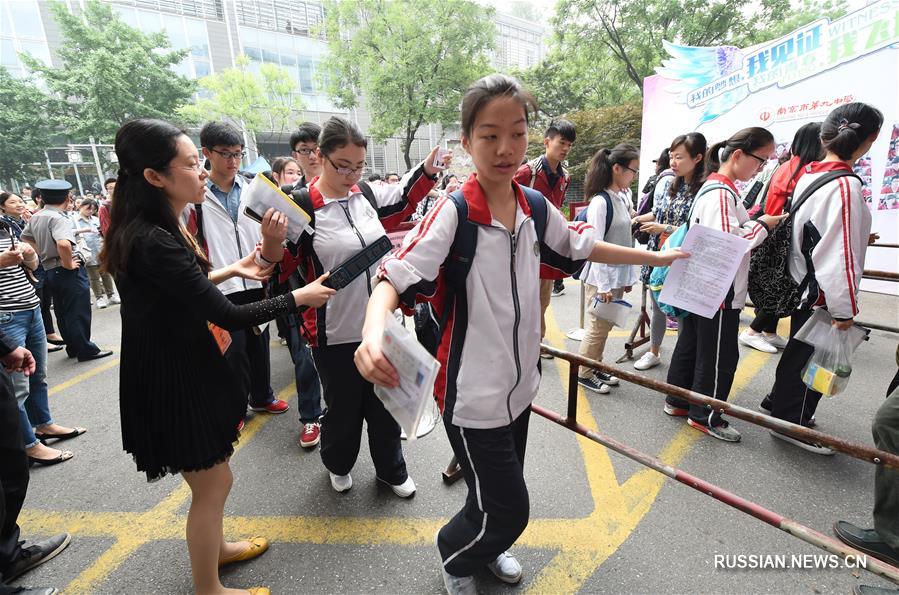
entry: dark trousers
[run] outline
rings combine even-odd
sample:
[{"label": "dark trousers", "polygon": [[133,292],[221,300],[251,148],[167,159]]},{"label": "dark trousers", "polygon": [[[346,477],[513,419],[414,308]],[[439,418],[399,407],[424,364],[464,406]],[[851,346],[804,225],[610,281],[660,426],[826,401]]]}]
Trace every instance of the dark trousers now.
[{"label": "dark trousers", "polygon": [[[270,336],[268,328],[258,335],[253,327],[232,332],[232,343],[225,354],[226,360],[231,368],[243,394],[248,395],[250,407],[262,407],[274,401],[274,394],[270,385]],[[234,303],[240,305],[256,302],[265,298],[262,288],[227,295],[228,299]]]},{"label": "dark trousers", "polygon": [[[879,464],[875,471],[875,501],[873,513],[874,527],[877,533],[890,547],[899,550],[899,471]],[[891,383],[887,399],[877,411],[872,426],[872,432],[876,448],[899,456],[899,392],[895,389],[899,381],[899,372]]]},{"label": "dark trousers", "polygon": [[35,291],[40,301],[40,308],[46,334],[52,334],[56,333],[53,321],[52,308],[52,297],[49,292],[45,290],[45,285],[42,284],[40,287],[35,287]]},{"label": "dark trousers", "polygon": [[530,411],[529,407],[511,424],[497,428],[485,429],[461,428],[450,423],[448,414],[444,416],[444,426],[455,455],[461,467],[468,489],[464,506],[438,533],[437,545],[445,569],[449,574],[460,577],[474,574],[511,547],[527,526],[529,518],[529,497],[523,474]]},{"label": "dark trousers", "polygon": [[322,415],[320,380],[308,344],[300,334],[299,323],[296,315],[290,314],[287,318],[287,324],[283,328],[294,366],[295,376],[295,382],[298,398],[299,421],[303,424],[317,422]]},{"label": "dark trousers", "polygon": [[19,419],[19,411],[9,375],[0,367],[0,573],[18,557],[21,547],[19,543],[19,530],[17,520],[25,499],[29,480],[28,466]]},{"label": "dark trousers", "polygon": [[59,331],[66,344],[66,350],[69,357],[84,357],[96,354],[101,350],[90,340],[92,314],[91,316],[90,289],[86,271],[83,266],[71,271],[60,266],[46,271],[46,288],[50,291],[56,311]]},{"label": "dark trousers", "polygon": [[794,423],[806,425],[815,413],[821,394],[806,386],[802,379],[802,371],[814,351],[814,347],[793,338],[814,312],[810,310],[797,310],[792,313],[790,328],[790,338],[782,354],[776,369],[775,381],[769,395],[772,416]]},{"label": "dark trousers", "polygon": [[[677,342],[671,361],[667,378],[668,383],[726,402],[733,383],[739,357],[737,337],[739,324],[739,309],[719,310],[711,320],[692,314],[679,319],[679,330]],[[714,427],[722,423],[720,414],[705,406],[693,404],[668,394],[665,401],[670,405],[681,408],[689,408],[689,417],[695,422]]]},{"label": "dark trousers", "polygon": [[367,425],[369,449],[378,478],[392,485],[398,485],[404,482],[408,477],[402,451],[399,426],[374,393],[374,387],[360,375],[354,363],[353,355],[359,343],[312,348],[313,357],[321,380],[326,408],[322,421],[321,436],[321,455],[324,466],[331,472],[338,475],[349,474],[357,459],[360,448],[363,420]]},{"label": "dark trousers", "polygon": [[754,320],[750,323],[750,327],[754,332],[776,333],[779,319],[775,314],[756,309]]}]

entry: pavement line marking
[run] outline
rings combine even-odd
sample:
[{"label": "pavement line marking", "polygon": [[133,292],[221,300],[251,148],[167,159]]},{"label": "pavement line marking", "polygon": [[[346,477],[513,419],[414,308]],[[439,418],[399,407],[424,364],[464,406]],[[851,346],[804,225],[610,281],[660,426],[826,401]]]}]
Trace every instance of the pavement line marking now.
[{"label": "pavement line marking", "polygon": [[[186,483],[179,476],[179,485],[151,510],[139,515],[139,530],[135,533],[133,526],[113,529],[117,535],[117,542],[76,577],[66,588],[66,592],[81,593],[95,592],[101,583],[145,543],[153,541],[152,537],[164,533],[170,533],[174,513],[189,499],[190,491]],[[257,415],[245,425],[241,433],[240,441],[235,448],[233,458],[273,417]],[[278,393],[277,398],[288,400],[292,397],[294,386],[290,384]],[[183,537],[183,523],[180,533]]]},{"label": "pavement line marking", "polygon": [[48,395],[53,395],[63,391],[92,377],[108,370],[120,364],[120,358],[115,358],[91,369],[53,387],[48,390]]}]

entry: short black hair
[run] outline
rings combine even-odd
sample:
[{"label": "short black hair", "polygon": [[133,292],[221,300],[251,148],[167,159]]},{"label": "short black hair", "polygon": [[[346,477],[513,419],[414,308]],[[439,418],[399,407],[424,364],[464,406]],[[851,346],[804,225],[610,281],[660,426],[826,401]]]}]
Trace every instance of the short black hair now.
[{"label": "short black hair", "polygon": [[104,181],[103,186],[104,188],[109,185],[108,184],[117,182],[117,178],[111,177],[109,178],[108,178]]},{"label": "short black hair", "polygon": [[377,173],[372,173],[368,178],[368,182],[373,182],[382,180],[381,174]]},{"label": "short black hair", "polygon": [[345,119],[338,116],[333,116],[327,120],[322,128],[322,132],[319,136],[319,149],[323,155],[328,156],[335,150],[351,144],[363,148],[367,148],[367,142],[365,137],[357,125]]},{"label": "short black hair", "polygon": [[562,138],[572,143],[574,143],[576,139],[576,130],[574,124],[567,120],[562,119],[551,122],[545,133],[545,138],[553,139],[557,136],[562,136]]},{"label": "short black hair", "polygon": [[233,146],[238,145],[242,147],[244,146],[241,135],[237,129],[229,123],[221,121],[207,122],[202,128],[200,132],[200,142],[201,146],[210,149],[216,146]]},{"label": "short black hair", "polygon": [[321,126],[311,122],[304,122],[291,134],[289,142],[291,150],[294,150],[297,144],[301,142],[314,143],[318,144],[319,136],[321,132]]},{"label": "short black hair", "polygon": [[386,180],[390,178],[392,176],[396,176],[398,180],[400,177],[398,173],[394,172],[390,172],[386,174],[384,179]]}]

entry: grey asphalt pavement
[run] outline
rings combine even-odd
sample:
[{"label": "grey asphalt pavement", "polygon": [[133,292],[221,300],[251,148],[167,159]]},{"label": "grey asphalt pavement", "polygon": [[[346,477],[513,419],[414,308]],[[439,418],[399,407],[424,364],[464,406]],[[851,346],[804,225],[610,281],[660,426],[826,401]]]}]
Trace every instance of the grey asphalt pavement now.
[{"label": "grey asphalt pavement", "polygon": [[[504,586],[486,572],[477,578],[481,592],[510,593],[514,591],[616,593],[849,593],[855,584],[891,585],[863,569],[715,569],[715,555],[795,555],[824,552],[573,434],[535,415],[531,418],[526,473],[531,499],[531,525],[514,550],[525,569],[521,586]],[[353,474],[355,485],[348,494],[334,494],[317,452],[299,449],[296,408],[281,416],[255,415],[232,462],[236,482],[226,508],[226,533],[230,539],[263,533],[272,539],[272,548],[259,559],[221,571],[227,587],[269,586],[274,593],[440,593],[442,588],[433,541],[434,531],[462,505],[465,482],[446,487],[439,476],[451,453],[442,428],[405,445],[406,460],[419,491],[412,500],[400,500],[376,481],[365,445]],[[120,324],[117,306],[94,312],[94,341],[117,352],[113,358],[79,365],[61,353],[50,354],[51,411],[60,424],[88,426],[89,433],[65,445],[76,453],[72,460],[56,467],[34,469],[22,519],[23,535],[30,538],[67,528],[75,539],[62,555],[22,577],[20,584],[57,586],[70,593],[190,593],[192,584],[182,528],[189,500],[180,478],[169,477],[149,485],[121,447],[118,407],[118,353]],[[737,445],[718,442],[662,414],[663,395],[624,382],[607,395],[586,394],[582,418],[611,436],[648,453],[664,456],[678,467],[826,534],[838,518],[869,526],[873,501],[873,466],[847,456],[819,457],[774,439],[762,428],[735,421],[744,441]],[[856,354],[848,392],[822,402],[817,415],[820,431],[871,445],[870,422],[896,369],[897,335],[876,330]],[[732,402],[755,409],[771,385],[777,358],[741,346],[741,360]],[[549,342],[576,351],[578,345],[562,335],[578,323],[578,284],[569,280],[566,294],[552,300]],[[568,366],[558,361],[543,361],[544,376],[536,403],[564,413]],[[899,298],[864,293],[860,319],[899,326]],[[286,398],[295,395],[288,350],[272,342],[272,386]],[[624,332],[616,330],[606,346],[606,362],[623,354]],[[676,341],[670,332],[662,351],[666,362]],[[664,380],[665,364],[645,373]]]}]

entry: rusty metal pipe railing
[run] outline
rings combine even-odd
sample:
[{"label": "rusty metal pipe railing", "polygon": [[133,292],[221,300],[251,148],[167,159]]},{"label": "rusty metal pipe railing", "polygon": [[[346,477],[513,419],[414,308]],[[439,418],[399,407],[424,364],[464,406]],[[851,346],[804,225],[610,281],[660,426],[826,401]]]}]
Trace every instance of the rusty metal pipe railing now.
[{"label": "rusty metal pipe railing", "polygon": [[[719,487],[665,463],[658,459],[585,427],[570,416],[566,418],[554,412],[532,404],[531,411],[589,439],[662,474],[737,509],[802,540],[832,553],[845,557],[854,556],[856,560],[865,559],[864,569],[899,583],[899,569],[848,546],[837,540]],[[571,368],[576,370],[578,365],[572,364]]]},{"label": "rusty metal pipe railing", "polygon": [[864,445],[856,443],[760,413],[660,381],[656,380],[546,345],[541,343],[541,350],[570,363],[568,406],[568,419],[576,422],[576,404],[578,385],[576,380],[577,368],[582,365],[611,374],[621,379],[656,391],[675,396],[696,404],[709,406],[716,411],[769,429],[807,441],[820,444],[856,458],[878,465],[899,469],[899,456]]},{"label": "rusty metal pipe railing", "polygon": [[891,248],[899,248],[899,244],[879,243],[875,243],[870,246],[870,247]]},{"label": "rusty metal pipe railing", "polygon": [[899,273],[895,273],[886,271],[872,270],[863,270],[863,278],[868,279],[887,281],[899,281]]}]

